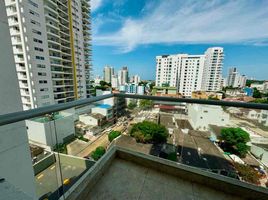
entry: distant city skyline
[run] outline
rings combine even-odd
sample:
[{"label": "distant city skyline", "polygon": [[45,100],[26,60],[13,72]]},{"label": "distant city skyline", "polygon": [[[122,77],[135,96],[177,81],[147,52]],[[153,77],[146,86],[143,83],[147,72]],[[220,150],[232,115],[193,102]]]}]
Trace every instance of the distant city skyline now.
[{"label": "distant city skyline", "polygon": [[[154,80],[156,67],[155,59],[156,55],[185,53],[190,54],[202,54],[207,48],[215,46],[223,47],[225,52],[225,56],[223,68],[223,74],[226,78],[230,67],[237,67],[241,74],[245,74],[249,78],[264,79],[268,79],[268,61],[266,58],[268,51],[267,41],[268,35],[264,28],[265,21],[268,21],[268,13],[265,11],[268,5],[268,1],[223,1],[219,0],[205,3],[195,2],[191,8],[186,9],[189,3],[181,1],[170,0],[169,4],[166,4],[161,1],[143,0],[134,3],[128,0],[124,0],[113,2],[106,0],[92,0],[93,29],[93,70],[94,75],[101,75],[103,67],[107,64],[113,66],[117,70],[124,66],[128,66],[130,75],[139,74],[142,79],[149,79]],[[173,19],[178,17],[186,23],[178,23]],[[208,21],[209,16],[218,16]],[[175,15],[173,17],[169,16],[171,12]],[[162,18],[167,20],[165,22],[161,21]],[[160,17],[155,17],[157,13]]]}]

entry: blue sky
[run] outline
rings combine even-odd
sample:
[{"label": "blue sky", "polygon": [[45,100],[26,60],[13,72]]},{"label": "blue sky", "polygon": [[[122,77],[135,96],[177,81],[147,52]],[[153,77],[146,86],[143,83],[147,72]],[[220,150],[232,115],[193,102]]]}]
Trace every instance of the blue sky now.
[{"label": "blue sky", "polygon": [[91,0],[92,14],[93,48],[93,71],[94,75],[102,75],[103,65],[110,65],[118,69],[124,66],[128,66],[131,74],[139,74],[142,79],[155,79],[155,56],[163,54],[175,54],[179,53],[198,54],[203,54],[208,47],[215,46],[219,46],[224,47],[225,52],[224,69],[224,75],[227,75],[227,69],[232,66],[236,66],[242,74],[259,79],[268,79],[268,0],[203,0],[105,0]]}]

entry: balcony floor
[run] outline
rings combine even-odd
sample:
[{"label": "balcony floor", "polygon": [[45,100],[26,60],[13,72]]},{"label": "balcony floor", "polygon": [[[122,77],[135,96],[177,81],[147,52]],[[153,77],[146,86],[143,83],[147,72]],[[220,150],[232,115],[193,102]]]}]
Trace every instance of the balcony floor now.
[{"label": "balcony floor", "polygon": [[240,197],[236,197],[208,187],[195,183],[181,179],[177,177],[160,172],[119,158],[115,158],[111,165],[101,178],[90,191],[86,199],[123,199],[142,199],[146,200],[151,199],[172,199],[195,200],[209,200],[211,199],[225,200],[233,199],[231,200],[241,199]]}]

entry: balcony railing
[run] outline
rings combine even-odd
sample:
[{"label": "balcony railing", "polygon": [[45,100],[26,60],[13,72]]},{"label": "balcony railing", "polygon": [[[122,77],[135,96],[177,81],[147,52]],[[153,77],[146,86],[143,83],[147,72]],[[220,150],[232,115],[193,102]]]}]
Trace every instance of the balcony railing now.
[{"label": "balcony railing", "polygon": [[[251,199],[249,198],[265,199],[268,192],[264,185],[268,166],[267,161],[259,154],[257,149],[268,143],[268,105],[264,104],[233,102],[229,102],[221,100],[213,100],[191,99],[157,96],[138,95],[119,93],[115,93],[53,105],[38,108],[30,110],[0,115],[0,127],[12,126],[21,121],[25,121],[26,126],[19,127],[19,132],[23,129],[28,132],[28,137],[31,148],[31,154],[33,170],[36,186],[37,195],[39,199],[81,199],[101,197],[105,191],[109,191],[109,198],[129,197],[138,198],[138,196],[130,196],[132,191],[128,191],[128,187],[124,181],[124,176],[131,176],[131,170],[138,169],[129,163],[134,162],[143,169],[161,171],[162,176],[166,175],[165,181],[170,182],[173,176],[211,188],[219,193],[219,198],[222,194],[221,187],[226,194],[234,198]],[[251,147],[241,156],[236,148],[230,150],[226,147],[221,135],[224,128],[239,128],[250,136],[247,145]],[[144,137],[137,132],[135,136],[131,131],[134,125],[145,121],[159,125],[166,130],[164,140],[155,139],[153,135]],[[121,136],[110,142],[108,135],[112,130],[121,132]],[[99,146],[103,146],[107,151],[100,160],[96,162],[99,152],[95,149]],[[129,172],[122,168],[121,181],[119,172],[108,170],[110,165],[115,170],[115,166],[129,167]],[[239,167],[244,167],[257,177],[247,179]],[[110,182],[107,177],[116,177],[115,183],[120,184],[120,189]],[[129,180],[130,187],[137,187],[133,181],[140,178],[138,177]],[[149,172],[145,177],[155,179],[155,172]],[[160,189],[160,185],[148,189],[156,192]],[[155,130],[147,127],[148,132]],[[255,183],[258,187],[246,182]],[[116,166],[110,163],[117,162]],[[104,181],[108,181],[106,187]],[[154,198],[151,194],[148,198]],[[165,197],[169,198],[168,192]],[[181,195],[186,195],[182,191]],[[45,94],[42,98],[46,98]]]}]

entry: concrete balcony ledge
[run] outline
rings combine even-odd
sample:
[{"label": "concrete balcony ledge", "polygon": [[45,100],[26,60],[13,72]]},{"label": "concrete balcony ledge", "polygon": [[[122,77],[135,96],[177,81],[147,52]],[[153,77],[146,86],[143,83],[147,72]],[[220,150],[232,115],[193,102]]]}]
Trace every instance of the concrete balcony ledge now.
[{"label": "concrete balcony ledge", "polygon": [[127,149],[113,145],[106,154],[88,171],[65,194],[66,200],[109,199],[227,199],[255,199],[262,200],[267,199],[268,193],[267,189],[255,186],[244,182],[208,172],[192,167],[170,161],[153,156],[131,151]]}]

